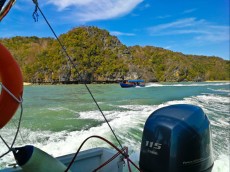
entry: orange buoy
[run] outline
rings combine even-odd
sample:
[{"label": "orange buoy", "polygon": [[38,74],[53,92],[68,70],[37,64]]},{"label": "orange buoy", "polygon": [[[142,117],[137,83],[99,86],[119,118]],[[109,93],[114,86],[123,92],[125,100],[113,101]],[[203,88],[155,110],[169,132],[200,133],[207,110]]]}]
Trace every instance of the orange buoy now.
[{"label": "orange buoy", "polygon": [[23,83],[22,74],[20,69],[17,63],[12,56],[8,50],[1,44],[0,45],[0,82],[2,83],[2,87],[0,97],[0,128],[1,128],[7,124],[7,123],[12,117],[15,113],[19,105],[22,98],[23,90]]}]

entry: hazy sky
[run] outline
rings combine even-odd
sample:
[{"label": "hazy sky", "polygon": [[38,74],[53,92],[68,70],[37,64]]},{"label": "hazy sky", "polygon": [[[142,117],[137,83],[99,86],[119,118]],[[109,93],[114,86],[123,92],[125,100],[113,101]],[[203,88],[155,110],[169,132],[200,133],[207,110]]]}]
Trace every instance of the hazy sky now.
[{"label": "hazy sky", "polygon": [[[108,30],[111,34],[116,36],[120,39],[122,43],[128,46],[138,45],[143,46],[148,45],[155,46],[186,54],[217,56],[229,60],[229,0],[38,0],[39,5],[45,15],[58,35],[68,32],[72,28],[80,26],[96,26],[102,29]],[[49,29],[41,15],[39,14],[38,22],[34,22],[32,15],[35,7],[32,0],[17,0],[9,13],[0,23],[0,38],[19,36],[53,37],[52,33]]]}]

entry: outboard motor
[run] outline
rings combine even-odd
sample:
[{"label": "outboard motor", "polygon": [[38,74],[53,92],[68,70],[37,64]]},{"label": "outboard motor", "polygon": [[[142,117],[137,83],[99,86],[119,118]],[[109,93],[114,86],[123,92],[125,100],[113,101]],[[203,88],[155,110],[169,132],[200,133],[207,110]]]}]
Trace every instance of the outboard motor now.
[{"label": "outboard motor", "polygon": [[140,160],[139,164],[142,171],[145,172],[211,172],[214,163],[212,155],[212,147],[210,129],[210,124],[208,119],[201,108],[193,105],[180,104],[178,105],[173,105],[161,108],[152,113],[147,120],[145,124],[143,134],[141,146],[140,156]]}]

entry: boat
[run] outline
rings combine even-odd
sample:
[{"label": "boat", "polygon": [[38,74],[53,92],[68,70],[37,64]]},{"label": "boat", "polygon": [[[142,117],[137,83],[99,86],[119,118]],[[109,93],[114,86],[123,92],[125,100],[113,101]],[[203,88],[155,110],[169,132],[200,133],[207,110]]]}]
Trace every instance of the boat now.
[{"label": "boat", "polygon": [[[72,166],[70,170],[73,172],[91,172],[98,168],[105,162],[109,159],[114,156],[115,152],[112,150],[108,148],[98,147],[99,148],[94,148],[83,151],[82,150],[74,161]],[[109,172],[107,171],[114,172],[122,172],[123,170],[124,162],[122,156],[120,155],[115,158],[112,163],[109,163],[102,168],[101,167],[100,172]],[[70,154],[62,156],[55,158],[62,163],[67,167],[73,158],[75,154]],[[1,172],[23,172],[23,170],[19,165],[15,164],[11,164],[12,167],[1,170],[0,171]],[[50,168],[50,163],[46,164],[47,167]],[[49,169],[49,171],[53,171],[51,170]]]},{"label": "boat", "polygon": [[120,86],[123,88],[140,87],[145,87],[145,85],[144,80],[126,80],[128,81],[125,80],[121,82],[120,81]]},{"label": "boat", "polygon": [[[76,153],[57,157],[52,156],[38,148],[32,145],[27,145],[20,147],[15,147],[14,142],[20,128],[20,119],[14,141],[10,146],[0,135],[0,138],[9,149],[8,152],[0,156],[1,157],[12,152],[16,162],[12,167],[0,170],[0,172],[71,172],[90,172],[94,171],[107,172],[123,172],[125,164],[130,172],[131,170],[130,165],[132,165],[137,169],[134,171],[153,172],[211,172],[214,162],[212,154],[212,147],[210,127],[210,122],[203,110],[197,106],[189,104],[176,104],[160,108],[150,114],[145,123],[143,129],[138,166],[131,160],[128,153],[128,149],[120,144],[120,149],[111,142],[99,136],[91,136],[82,142]],[[2,67],[0,69],[1,86],[2,86],[0,97],[0,128],[4,127],[14,114],[17,107],[22,106],[22,94],[21,85],[23,85],[22,79],[20,71],[14,60],[12,68],[12,62],[13,58],[5,47],[0,44],[0,63]],[[82,151],[80,151],[85,142],[94,137],[103,140],[109,144],[112,148],[99,147]],[[128,83],[122,83],[123,88],[132,87],[144,87],[143,80],[129,80]],[[99,107],[98,107],[115,137],[118,140],[108,121]],[[11,91],[10,87],[20,87],[14,92]],[[15,105],[14,111],[8,111],[14,103]],[[10,63],[7,62],[10,58]],[[99,106],[96,101],[96,106]],[[125,159],[128,162],[124,163]],[[10,75],[7,74],[11,71]],[[41,9],[37,6],[39,10]]]}]

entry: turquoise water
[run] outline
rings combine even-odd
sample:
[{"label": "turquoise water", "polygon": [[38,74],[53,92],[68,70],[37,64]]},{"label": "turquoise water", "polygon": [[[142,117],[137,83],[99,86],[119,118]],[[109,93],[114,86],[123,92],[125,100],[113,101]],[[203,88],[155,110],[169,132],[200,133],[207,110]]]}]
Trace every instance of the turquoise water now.
[{"label": "turquoise water", "polygon": [[[122,144],[129,147],[131,157],[134,161],[138,161],[142,134],[144,124],[149,115],[157,109],[167,105],[184,103],[198,105],[204,110],[210,120],[212,129],[213,149],[215,161],[213,172],[229,172],[229,151],[230,97],[230,83],[172,83],[154,84],[148,83],[145,88],[120,88],[119,84],[101,85],[88,85],[103,112],[107,118]],[[18,137],[15,146],[19,146],[27,144],[32,144],[46,151],[54,156],[58,156],[75,152],[79,146],[88,136],[95,135],[103,136],[118,145],[103,118],[86,89],[83,85],[40,85],[35,86],[25,86],[24,90],[23,115],[22,126]],[[15,116],[0,132],[2,136],[10,144],[16,131],[16,126],[18,121],[20,109]],[[99,146],[110,147],[101,141],[94,139],[87,142],[83,149]],[[8,164],[14,162],[12,154],[9,154],[0,160],[0,166],[4,167]],[[6,152],[7,148],[4,144],[0,142],[0,154]]]}]

